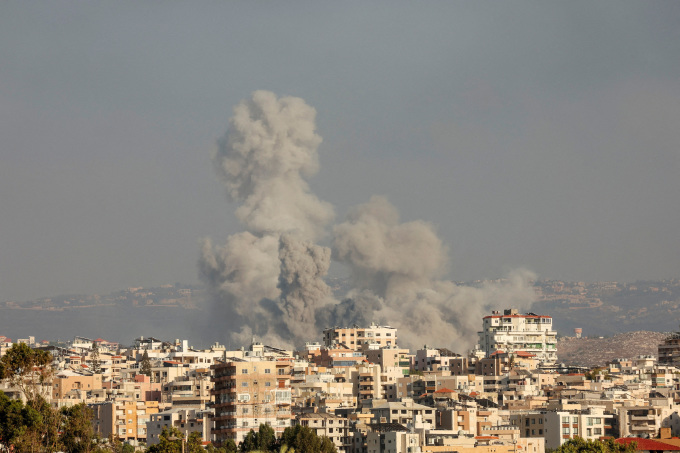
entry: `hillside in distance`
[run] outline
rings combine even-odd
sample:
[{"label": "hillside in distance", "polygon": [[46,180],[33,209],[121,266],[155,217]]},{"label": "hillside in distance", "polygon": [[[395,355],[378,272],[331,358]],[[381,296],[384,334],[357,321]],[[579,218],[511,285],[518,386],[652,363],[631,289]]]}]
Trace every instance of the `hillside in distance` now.
[{"label": "hillside in distance", "polygon": [[[189,339],[193,346],[206,347],[217,341],[231,347],[228,341],[230,333],[220,327],[220,320],[213,315],[215,304],[202,286],[176,284],[153,288],[131,288],[105,295],[58,296],[23,302],[11,301],[0,302],[0,334],[13,338],[23,338],[32,335],[39,339],[69,339],[76,335],[94,338],[100,337],[125,344],[132,343],[135,337],[148,336],[169,340],[177,338]],[[632,284],[612,282],[598,282],[594,283],[541,280],[535,283],[537,299],[531,310],[536,313],[552,316],[554,326],[560,336],[573,337],[575,327],[583,328],[583,335],[591,338],[635,331],[668,332],[677,330],[680,319],[680,280],[670,280],[637,282]],[[328,282],[339,300],[350,289],[347,279],[329,278]],[[464,283],[473,286],[480,281]]]},{"label": "hillside in distance", "polygon": [[652,356],[657,356],[658,351],[657,347],[668,335],[667,333],[643,331],[621,333],[611,337],[597,337],[583,338],[563,337],[558,340],[557,350],[558,356],[558,362],[573,365],[590,367],[603,365],[617,358],[631,358],[643,355]]},{"label": "hillside in distance", "polygon": [[574,328],[583,328],[583,336],[610,336],[622,332],[641,331],[668,332],[677,330],[680,319],[680,279],[655,281],[641,281],[633,283],[605,282],[586,283],[582,282],[566,282],[550,280],[542,280],[535,283],[537,301],[532,307],[534,312],[553,316],[553,324],[560,335],[574,336]]}]

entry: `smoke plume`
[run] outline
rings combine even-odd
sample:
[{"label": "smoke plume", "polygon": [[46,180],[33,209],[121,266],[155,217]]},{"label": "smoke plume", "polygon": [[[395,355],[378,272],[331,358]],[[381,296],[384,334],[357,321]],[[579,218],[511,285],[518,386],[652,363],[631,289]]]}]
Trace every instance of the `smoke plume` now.
[{"label": "smoke plume", "polygon": [[[453,345],[459,350],[465,350],[474,344],[481,319],[490,309],[507,307],[528,308],[534,296],[530,281],[535,276],[527,271],[515,271],[503,282],[485,283],[479,287],[468,287],[438,279],[447,263],[446,252],[432,225],[421,221],[400,223],[397,210],[384,198],[374,196],[368,202],[353,209],[347,216],[347,220],[333,229],[333,251],[335,260],[350,266],[354,286],[362,291],[362,299],[354,301],[365,312],[367,303],[375,308],[377,299],[383,302],[373,313],[374,317],[389,320],[390,324],[398,328],[399,343],[412,346],[435,345]],[[375,299],[366,296],[373,294]]]},{"label": "smoke plume", "polygon": [[[320,329],[331,326],[366,325],[373,321],[398,327],[399,345],[418,348],[426,343],[464,351],[475,343],[482,316],[492,309],[508,307],[527,308],[535,297],[530,282],[534,277],[529,271],[516,271],[502,281],[467,287],[442,279],[448,262],[447,251],[432,225],[424,221],[400,222],[397,209],[384,198],[376,196],[349,211],[345,221],[332,228],[332,249],[318,245],[334,215],[332,206],[318,199],[310,190],[306,180],[318,171],[317,148],[322,141],[315,131],[315,110],[299,98],[289,97],[278,98],[271,92],[259,91],[236,106],[226,136],[219,141],[214,163],[232,201],[239,203],[235,213],[247,231],[231,235],[224,246],[214,247],[209,240],[204,241],[199,264],[200,275],[212,294],[216,308],[233,340],[245,343],[253,336],[276,345],[294,346],[319,339]],[[339,302],[334,299],[325,280],[332,258],[350,268],[353,289]]]},{"label": "smoke plume", "polygon": [[214,248],[208,239],[204,242],[199,263],[200,276],[207,285],[225,322],[225,328],[232,331],[232,339],[244,342],[252,335],[264,340],[287,345],[298,344],[316,333],[313,313],[319,304],[327,302],[330,292],[323,280],[330,263],[330,250],[314,244],[334,216],[333,207],[312,194],[305,179],[318,171],[317,147],[322,141],[315,131],[315,110],[301,99],[293,97],[276,97],[272,92],[256,91],[253,95],[236,106],[226,136],[220,140],[213,161],[231,200],[240,203],[235,214],[248,231],[232,235],[223,247]]}]

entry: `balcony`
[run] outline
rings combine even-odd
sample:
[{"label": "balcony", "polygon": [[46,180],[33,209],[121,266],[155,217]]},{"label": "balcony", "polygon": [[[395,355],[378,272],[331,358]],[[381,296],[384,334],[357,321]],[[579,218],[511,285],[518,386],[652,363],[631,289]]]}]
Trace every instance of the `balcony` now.
[{"label": "balcony", "polygon": [[630,420],[633,421],[653,421],[655,420],[655,416],[653,415],[631,415]]}]

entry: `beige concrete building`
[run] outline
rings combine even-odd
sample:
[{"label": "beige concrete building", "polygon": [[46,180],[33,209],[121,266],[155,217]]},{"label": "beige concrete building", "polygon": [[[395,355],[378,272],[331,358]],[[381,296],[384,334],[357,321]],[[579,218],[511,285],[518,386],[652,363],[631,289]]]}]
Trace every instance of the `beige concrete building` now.
[{"label": "beige concrete building", "polygon": [[110,401],[89,405],[93,410],[94,416],[92,422],[96,433],[105,438],[112,434],[122,441],[127,442],[133,445],[137,445],[142,442],[147,442],[147,422],[149,422],[152,414],[158,413],[159,409],[158,401]]},{"label": "beige concrete building", "polygon": [[154,445],[160,443],[160,435],[164,428],[168,429],[172,427],[176,428],[182,432],[184,439],[188,439],[189,435],[194,432],[198,432],[204,441],[212,441],[211,427],[212,411],[208,410],[181,408],[174,408],[150,416],[150,420],[147,424],[147,445]]},{"label": "beige concrete building", "polygon": [[295,423],[304,426],[308,427],[314,431],[319,436],[326,436],[332,441],[340,453],[347,452],[351,445],[351,440],[349,436],[349,420],[345,417],[341,417],[326,413],[310,413],[308,414],[302,414],[296,417]]},{"label": "beige concrete building", "polygon": [[63,370],[55,375],[52,381],[52,387],[51,404],[55,407],[71,406],[81,403],[90,403],[96,390],[103,390],[102,383],[102,374],[93,374],[87,375],[83,374],[79,374],[69,370]]},{"label": "beige concrete building", "polygon": [[[289,377],[283,374],[278,376],[277,361],[234,361],[213,365],[214,399],[215,418],[214,439],[218,443],[230,438],[239,444],[251,429],[258,429],[260,424],[269,424],[279,436],[291,423],[291,393]],[[281,369],[290,366],[284,362]]]},{"label": "beige concrete building", "polygon": [[356,326],[349,328],[344,328],[336,327],[325,329],[323,332],[324,345],[328,348],[334,348],[338,344],[343,344],[350,349],[357,350],[369,349],[370,346],[381,348],[387,346],[397,345],[397,329],[389,326],[379,326],[373,323],[368,327],[360,327]]}]

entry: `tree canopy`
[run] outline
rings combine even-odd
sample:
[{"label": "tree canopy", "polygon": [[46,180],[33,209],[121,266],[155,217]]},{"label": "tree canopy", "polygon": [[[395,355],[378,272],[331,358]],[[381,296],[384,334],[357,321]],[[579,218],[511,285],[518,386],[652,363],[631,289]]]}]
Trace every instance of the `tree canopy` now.
[{"label": "tree canopy", "polygon": [[615,442],[614,439],[610,438],[603,441],[597,440],[586,440],[580,437],[576,437],[569,440],[561,446],[553,451],[553,453],[580,453],[584,452],[589,453],[632,453],[636,452],[636,443],[626,444],[620,444]]},{"label": "tree canopy", "polygon": [[15,343],[0,359],[0,379],[7,379],[11,385],[17,387],[22,393],[30,405],[39,404],[39,401],[50,388],[50,380],[53,374],[52,363],[52,356],[49,352],[33,349],[24,343]]}]

